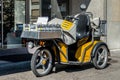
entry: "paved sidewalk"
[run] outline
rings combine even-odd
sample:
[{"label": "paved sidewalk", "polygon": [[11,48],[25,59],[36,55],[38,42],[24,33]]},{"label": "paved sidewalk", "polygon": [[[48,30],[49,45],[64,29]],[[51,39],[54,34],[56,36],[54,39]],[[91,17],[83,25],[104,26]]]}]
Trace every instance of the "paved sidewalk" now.
[{"label": "paved sidewalk", "polygon": [[120,51],[115,51],[117,52],[112,52],[111,55],[112,61],[111,59],[110,64],[106,69],[100,70],[96,70],[92,65],[88,65],[87,63],[87,65],[79,66],[65,66],[67,67],[61,66],[57,68],[57,72],[56,73],[54,72],[46,76],[42,77],[38,77],[38,78],[34,76],[34,75],[30,70],[30,64],[29,66],[30,61],[21,62],[10,64],[4,64],[7,66],[3,67],[4,66],[0,65],[0,80],[120,80]]}]

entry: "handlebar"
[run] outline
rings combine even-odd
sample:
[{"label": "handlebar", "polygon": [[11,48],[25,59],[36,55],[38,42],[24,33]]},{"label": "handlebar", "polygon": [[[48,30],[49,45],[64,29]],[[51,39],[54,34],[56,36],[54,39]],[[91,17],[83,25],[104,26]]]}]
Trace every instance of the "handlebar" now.
[{"label": "handlebar", "polygon": [[74,16],[66,16],[65,19],[68,19],[73,20],[71,19],[79,20],[79,18],[75,18]]},{"label": "handlebar", "polygon": [[86,12],[86,14],[90,16],[92,19],[93,17],[93,13],[91,12]]},{"label": "handlebar", "polygon": [[[65,19],[68,19],[73,20],[71,19],[79,20],[79,18],[75,18],[74,16],[66,16]],[[93,13],[91,12],[82,12],[84,13],[90,17],[91,18],[93,18]],[[82,13],[81,12],[81,14],[82,14]]]}]

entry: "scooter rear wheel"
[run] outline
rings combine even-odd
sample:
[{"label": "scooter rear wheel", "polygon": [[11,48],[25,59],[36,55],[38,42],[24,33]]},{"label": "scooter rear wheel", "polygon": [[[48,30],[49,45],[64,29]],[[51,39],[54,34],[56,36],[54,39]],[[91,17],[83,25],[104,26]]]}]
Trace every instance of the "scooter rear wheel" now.
[{"label": "scooter rear wheel", "polygon": [[38,77],[44,76],[48,74],[52,71],[53,65],[52,63],[54,62],[52,62],[53,60],[52,56],[49,50],[45,49],[40,49],[42,50],[38,50],[34,53],[36,54],[33,54],[31,61],[31,68],[34,74]]},{"label": "scooter rear wheel", "polygon": [[108,49],[105,44],[102,44],[97,46],[96,44],[97,47],[95,51],[95,55],[93,59],[93,63],[96,69],[102,69],[106,67],[107,66],[108,58],[108,53],[109,53]]}]

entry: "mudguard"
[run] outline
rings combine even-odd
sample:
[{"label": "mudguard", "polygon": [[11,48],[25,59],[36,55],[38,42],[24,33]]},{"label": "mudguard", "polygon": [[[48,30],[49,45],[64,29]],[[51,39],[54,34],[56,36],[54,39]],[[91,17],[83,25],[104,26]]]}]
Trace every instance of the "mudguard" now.
[{"label": "mudguard", "polygon": [[108,54],[110,57],[110,51],[106,43],[102,42],[98,42],[94,47],[92,50],[91,55],[91,59],[94,58],[96,49],[101,45],[105,45],[107,47],[109,54]]}]

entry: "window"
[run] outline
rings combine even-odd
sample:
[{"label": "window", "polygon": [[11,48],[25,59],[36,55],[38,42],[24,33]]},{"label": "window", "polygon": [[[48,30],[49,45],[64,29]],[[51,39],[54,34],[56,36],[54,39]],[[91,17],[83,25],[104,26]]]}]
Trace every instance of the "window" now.
[{"label": "window", "polygon": [[38,17],[42,16],[47,17],[49,17],[49,20],[55,17],[63,19],[61,18],[63,18],[69,14],[69,0],[30,0],[30,9],[29,7],[30,11],[30,23],[32,23],[36,22]]},{"label": "window", "polygon": [[[19,35],[19,37],[15,35],[14,30],[15,28],[16,30],[16,24],[20,24],[21,22],[21,24],[25,23],[25,0],[3,0],[3,21],[4,23],[2,27],[0,26],[1,27],[0,30],[0,35],[1,33],[0,38],[1,40],[0,41],[2,45],[3,43],[2,48],[8,48],[6,49],[11,48],[15,48],[22,47],[21,44],[21,39]],[[3,38],[3,42],[1,41]],[[2,30],[3,28],[3,32]]]}]

